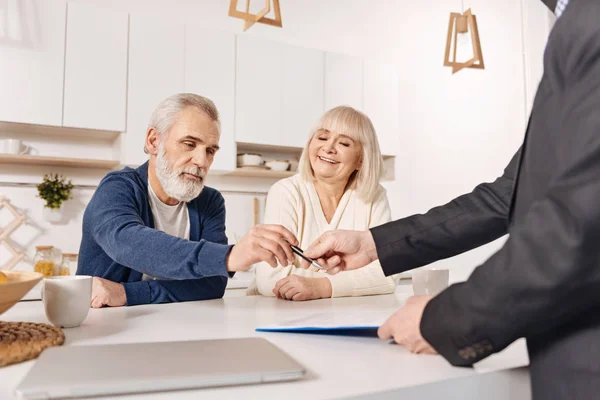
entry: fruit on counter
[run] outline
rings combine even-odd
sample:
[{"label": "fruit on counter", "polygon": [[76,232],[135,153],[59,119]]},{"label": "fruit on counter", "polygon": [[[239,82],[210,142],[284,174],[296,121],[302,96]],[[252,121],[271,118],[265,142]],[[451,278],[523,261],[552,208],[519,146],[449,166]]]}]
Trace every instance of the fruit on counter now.
[{"label": "fruit on counter", "polygon": [[1,270],[0,273],[0,285],[8,283],[8,278]]}]

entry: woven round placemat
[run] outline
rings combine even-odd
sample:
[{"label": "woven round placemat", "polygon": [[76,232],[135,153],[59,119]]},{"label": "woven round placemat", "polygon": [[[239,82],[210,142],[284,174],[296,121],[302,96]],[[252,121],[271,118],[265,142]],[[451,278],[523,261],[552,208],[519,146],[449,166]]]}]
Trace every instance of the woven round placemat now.
[{"label": "woven round placemat", "polygon": [[0,367],[36,358],[45,349],[49,347],[63,345],[65,337],[62,329],[45,324],[22,322],[6,322],[0,321]]}]

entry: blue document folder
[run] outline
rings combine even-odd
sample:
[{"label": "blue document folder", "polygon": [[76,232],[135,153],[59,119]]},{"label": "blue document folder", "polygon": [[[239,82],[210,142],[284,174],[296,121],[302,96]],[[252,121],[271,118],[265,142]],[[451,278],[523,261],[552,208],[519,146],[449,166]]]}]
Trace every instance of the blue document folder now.
[{"label": "blue document folder", "polygon": [[256,332],[278,332],[322,334],[339,335],[366,336],[377,336],[377,330],[385,321],[393,311],[385,311],[377,310],[375,311],[368,311],[338,312],[332,311],[312,314],[287,320],[280,323],[256,328]]},{"label": "blue document folder", "polygon": [[291,333],[318,334],[323,335],[357,336],[372,337],[377,337],[377,333],[378,327],[369,326],[357,326],[355,327],[335,327],[331,328],[315,327],[289,328],[256,328],[256,332],[268,332]]}]

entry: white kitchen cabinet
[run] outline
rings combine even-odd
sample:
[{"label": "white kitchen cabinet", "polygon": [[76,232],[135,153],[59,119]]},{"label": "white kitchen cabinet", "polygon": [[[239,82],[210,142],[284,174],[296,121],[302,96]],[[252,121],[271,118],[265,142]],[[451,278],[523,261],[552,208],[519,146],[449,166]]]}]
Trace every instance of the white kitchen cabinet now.
[{"label": "white kitchen cabinet", "polygon": [[324,53],[318,50],[303,48],[246,36],[237,36],[236,118],[236,142],[281,146],[304,147],[311,128],[324,111]]},{"label": "white kitchen cabinet", "polygon": [[193,25],[185,25],[185,91],[208,97],[214,102],[220,114],[221,128],[220,149],[217,153],[210,171],[233,171],[236,167],[236,148],[234,127],[235,117],[235,34],[222,31],[207,30]]},{"label": "white kitchen cabinet", "polygon": [[145,162],[149,157],[143,151],[147,128],[152,113],[159,103],[169,96],[184,91],[184,25],[165,21],[135,14],[130,14],[127,113],[127,122],[126,133],[122,134],[123,156],[123,163],[129,165],[139,165]]},{"label": "white kitchen cabinet", "polygon": [[282,145],[300,147],[305,147],[312,128],[324,112],[324,52],[317,50],[285,45],[283,49],[283,67],[282,75],[283,81],[282,88],[283,92],[282,113],[283,120],[282,133]]},{"label": "white kitchen cabinet", "polygon": [[395,66],[370,62],[365,62],[364,69],[364,111],[370,118],[375,128],[378,137],[381,152],[385,155],[397,155],[399,144],[399,85],[398,74]]},{"label": "white kitchen cabinet", "polygon": [[281,145],[282,111],[282,44],[244,35],[237,37],[236,107],[236,141],[259,144],[276,145]]},{"label": "white kitchen cabinet", "polygon": [[2,10],[2,23],[0,23],[0,114],[0,121],[59,126],[62,121],[64,61],[65,47],[66,0],[46,0],[44,1],[5,1]]},{"label": "white kitchen cabinet", "polygon": [[358,58],[335,53],[326,53],[325,58],[325,109],[327,110],[342,105],[347,105],[363,111],[363,61]]},{"label": "white kitchen cabinet", "polygon": [[127,62],[128,40],[128,14],[124,12],[116,12],[78,2],[69,2],[67,14],[63,125],[69,127],[118,131],[125,131],[126,116]]}]

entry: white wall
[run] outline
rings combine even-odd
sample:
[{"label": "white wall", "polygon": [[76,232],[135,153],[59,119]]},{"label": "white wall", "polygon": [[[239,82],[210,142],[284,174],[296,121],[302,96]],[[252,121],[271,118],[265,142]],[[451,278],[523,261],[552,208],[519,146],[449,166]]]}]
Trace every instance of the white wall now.
[{"label": "white wall", "polygon": [[[477,16],[486,71],[462,71],[452,77],[435,68],[433,54],[420,73],[432,77],[427,81],[418,78],[408,84],[416,100],[408,105],[406,125],[413,127],[414,133],[406,137],[411,160],[407,163],[412,173],[408,176],[409,181],[398,187],[411,188],[401,213],[409,214],[419,212],[451,200],[458,195],[469,191],[480,182],[493,180],[500,174],[522,141],[531,104],[542,72],[542,55],[551,23],[548,10],[537,0],[509,1],[465,1],[465,8],[470,6]],[[459,256],[433,264],[433,266],[450,268],[452,282],[466,279],[474,269],[502,246],[505,237],[494,242]],[[516,22],[521,19],[523,9],[527,12],[524,27],[519,27]],[[429,106],[435,110],[434,116],[425,112]]]},{"label": "white wall", "polygon": [[[11,205],[27,216],[28,223],[22,226],[11,235],[12,243],[25,250],[26,258],[14,268],[17,269],[32,269],[36,245],[52,245],[66,253],[77,253],[81,236],[81,222],[85,206],[93,194],[93,190],[85,189],[78,189],[73,191],[73,199],[69,201],[69,207],[65,209],[64,221],[59,224],[51,224],[43,219],[42,214],[44,201],[37,197],[37,188],[0,187],[0,193],[5,195],[11,200]],[[0,212],[0,226],[5,226],[12,220],[13,215],[3,208]],[[0,246],[0,264],[5,262],[12,256],[4,246]]]},{"label": "white wall", "polygon": [[[524,51],[530,51],[534,60],[540,47],[530,46],[524,50],[521,0],[490,1],[486,0],[463,1],[465,9],[470,7],[477,16],[486,70],[464,70],[454,75],[442,65],[449,12],[461,12],[462,4],[457,0],[423,0],[416,2],[381,0],[281,0],[283,29],[257,24],[244,34],[258,36],[297,45],[339,52],[396,64],[401,75],[400,155],[396,163],[396,182],[386,184],[395,218],[427,210],[473,188],[479,182],[492,180],[500,173],[522,140],[526,121],[526,97]],[[207,27],[241,33],[243,22],[227,16],[229,1],[223,0],[75,0],[131,12],[155,14],[167,19],[178,19]],[[490,255],[500,244],[496,243],[441,263],[452,267],[451,280],[465,279],[475,266]],[[251,196],[242,203],[249,208],[229,207],[227,213],[233,224],[251,213]],[[18,189],[11,195],[29,207],[35,207],[26,191]],[[217,188],[232,187],[232,181],[214,177],[209,183]],[[245,187],[267,189],[268,183],[245,182]],[[76,237],[76,223],[63,234],[70,237]],[[253,7],[259,8],[261,1],[253,1]]]},{"label": "white wall", "polygon": [[[9,198],[12,206],[27,216],[28,223],[15,230],[11,237],[11,243],[16,248],[24,249],[26,256],[14,269],[32,269],[36,245],[52,245],[64,253],[78,253],[81,239],[81,224],[85,207],[93,195],[93,189],[82,188],[73,190],[73,198],[66,203],[63,219],[58,223],[49,223],[42,216],[44,201],[37,197],[37,189],[33,187],[20,187],[0,186],[0,196],[4,195]],[[254,224],[254,197],[259,198],[259,220],[264,216],[265,196],[259,192],[255,195],[245,194],[226,193],[224,194],[227,212],[226,217],[227,235],[231,243],[235,243]],[[6,226],[15,218],[8,210],[3,208],[0,212],[0,226]],[[0,265],[5,263],[12,256],[6,248],[0,245]]]}]

